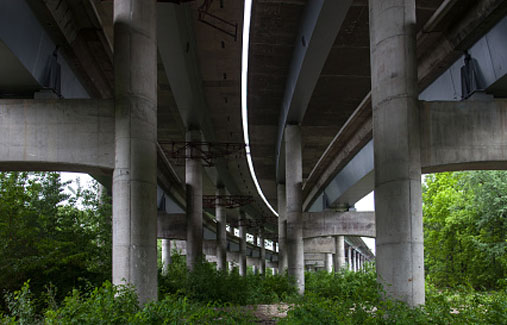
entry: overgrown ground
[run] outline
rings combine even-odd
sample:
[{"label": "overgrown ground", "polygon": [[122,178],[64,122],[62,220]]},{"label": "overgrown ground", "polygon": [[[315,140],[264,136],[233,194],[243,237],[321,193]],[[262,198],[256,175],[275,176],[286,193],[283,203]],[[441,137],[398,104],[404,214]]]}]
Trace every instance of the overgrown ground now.
[{"label": "overgrown ground", "polygon": [[[50,292],[46,295],[36,298],[31,295],[29,285],[25,284],[19,291],[5,296],[9,312],[0,318],[2,324],[248,324],[256,323],[303,324],[507,324],[507,290],[480,292],[470,288],[463,288],[451,290],[439,290],[428,285],[426,306],[411,308],[402,303],[384,299],[376,282],[375,272],[371,267],[367,271],[356,273],[345,271],[335,274],[320,272],[306,274],[306,293],[304,297],[298,296],[289,278],[285,275],[263,276],[250,274],[246,277],[240,277],[236,271],[230,274],[216,271],[212,264],[204,263],[191,273],[187,272],[183,258],[176,256],[168,274],[160,277],[159,300],[139,308],[134,290],[128,287],[116,287],[107,282],[100,287],[84,293],[75,290],[60,303],[55,300]],[[45,306],[38,310],[35,306]]]},{"label": "overgrown ground", "polygon": [[108,281],[111,274],[111,207],[107,197],[98,198],[96,189],[85,190],[76,188],[74,195],[65,194],[58,173],[0,173],[0,299],[0,324],[244,324],[277,322],[281,324],[507,324],[507,172],[482,172],[440,173],[427,177],[423,190],[424,230],[425,238],[426,306],[411,309],[403,303],[382,299],[382,290],[378,287],[373,266],[365,272],[355,273],[344,271],[338,274],[306,273],[306,296],[298,296],[291,280],[285,275],[263,277],[251,274],[246,277],[216,271],[213,265],[205,262],[189,274],[182,256],[174,256],[168,275],[159,277],[159,300],[139,308],[133,288],[112,286]]}]

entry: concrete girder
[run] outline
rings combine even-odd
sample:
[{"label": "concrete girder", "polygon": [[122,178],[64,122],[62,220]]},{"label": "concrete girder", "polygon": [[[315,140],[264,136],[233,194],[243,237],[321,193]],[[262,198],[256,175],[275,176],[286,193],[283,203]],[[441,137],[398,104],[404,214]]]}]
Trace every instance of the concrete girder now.
[{"label": "concrete girder", "polygon": [[297,37],[286,85],[279,124],[276,146],[276,175],[277,181],[283,183],[285,178],[285,162],[282,156],[284,131],[287,124],[301,124],[320,74],[334,42],[351,4],[351,0],[338,1],[328,0],[317,0],[307,2],[300,30]]},{"label": "concrete girder", "polygon": [[303,213],[303,238],[308,239],[308,238],[334,236],[352,236],[375,237],[375,214],[372,212],[344,212],[325,211],[321,212],[310,212]]},{"label": "concrete girder", "polygon": [[114,165],[114,109],[112,100],[73,99],[67,100],[58,99],[54,100],[0,100],[0,137],[3,141],[0,145],[0,170],[59,171],[66,171],[83,172],[102,175],[111,175]]},{"label": "concrete girder", "polygon": [[[507,169],[507,140],[504,128],[507,108],[507,101],[502,99],[496,99],[492,101],[433,102],[421,101],[419,106],[421,141],[421,167],[423,173],[447,171],[487,169]],[[351,205],[373,190],[374,186],[373,151],[373,144],[370,140],[341,170],[333,180],[346,178],[347,182],[340,182],[341,187],[337,189],[333,181],[326,187],[325,192],[331,206],[346,202]]]},{"label": "concrete girder", "polygon": [[[439,9],[435,11],[433,15],[417,36],[418,70],[418,84],[420,89],[424,89],[453,63],[458,58],[463,54],[463,50],[469,47],[475,42],[490,28],[506,15],[507,1],[478,0],[457,20],[453,17],[456,7],[460,10],[461,1],[444,1]],[[310,173],[304,184],[304,211],[308,210],[321,193],[325,190],[329,183],[363,146],[372,139],[371,127],[367,124],[371,124],[371,93],[368,93],[355,111],[334,138]],[[354,196],[356,201],[368,193],[367,188],[372,189],[373,173],[363,180],[363,188],[347,201],[354,203]]]}]

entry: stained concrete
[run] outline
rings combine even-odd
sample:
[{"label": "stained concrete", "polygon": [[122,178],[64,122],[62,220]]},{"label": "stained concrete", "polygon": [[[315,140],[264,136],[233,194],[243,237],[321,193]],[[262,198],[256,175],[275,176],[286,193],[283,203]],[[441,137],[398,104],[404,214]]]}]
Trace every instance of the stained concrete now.
[{"label": "stained concrete", "polygon": [[296,125],[287,125],[285,133],[286,174],[287,232],[287,246],[288,274],[295,279],[297,288],[299,293],[303,295],[305,286],[304,279],[304,256],[303,233],[302,202],[302,154],[301,131],[300,127]]},{"label": "stained concrete", "polygon": [[115,81],[115,161],[113,177],[113,284],[129,283],[135,286],[141,304],[157,299],[157,181],[156,177],[157,165],[156,137],[157,121],[157,73],[156,0],[115,0],[114,5],[114,59]]},{"label": "stained concrete", "polygon": [[382,1],[370,0],[370,41],[371,61],[374,153],[375,177],[376,247],[378,281],[382,283],[388,295],[401,300],[412,306],[423,304],[425,299],[421,183],[421,171],[419,137],[419,129],[416,46],[416,7],[415,0],[386,0]]},{"label": "stained concrete", "polygon": [[42,100],[0,100],[0,166],[0,170],[63,171],[83,172],[101,175],[111,175],[114,167],[114,109],[113,102],[108,100],[74,99],[70,100],[52,99]]}]

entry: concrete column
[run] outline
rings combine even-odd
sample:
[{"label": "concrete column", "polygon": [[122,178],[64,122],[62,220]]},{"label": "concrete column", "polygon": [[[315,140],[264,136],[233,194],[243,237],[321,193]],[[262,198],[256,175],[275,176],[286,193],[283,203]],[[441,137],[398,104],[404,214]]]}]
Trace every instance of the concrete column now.
[{"label": "concrete column", "polygon": [[128,283],[134,285],[141,304],[157,299],[157,189],[156,184],[157,160],[156,145],[157,133],[157,50],[156,27],[156,0],[114,0],[114,29],[115,123],[115,166],[113,174],[113,270],[112,279],[114,284]]},{"label": "concrete column", "polygon": [[325,253],[325,268],[326,272],[331,273],[333,272],[333,254],[331,253]]},{"label": "concrete column", "polygon": [[286,192],[287,208],[286,212],[287,218],[287,247],[288,269],[288,274],[295,279],[297,288],[300,294],[304,294],[304,253],[303,238],[302,215],[302,153],[301,130],[300,126],[296,125],[287,125],[285,131],[286,175]]},{"label": "concrete column", "polygon": [[[201,262],[203,251],[202,236],[203,238],[202,197],[202,169],[200,153],[189,145],[186,152],[187,157],[185,163],[186,200],[187,228],[187,253],[186,258],[187,262],[187,266],[190,270],[194,269],[195,264]],[[192,130],[186,133],[186,142],[202,142],[200,131]]]},{"label": "concrete column", "polygon": [[353,248],[352,250],[352,259],[351,257],[352,263],[352,271],[356,272],[357,270],[356,253],[356,252]]},{"label": "concrete column", "polygon": [[259,272],[261,275],[265,275],[266,271],[266,254],[265,247],[264,234],[264,230],[261,228],[259,232],[260,245],[260,265]]},{"label": "concrete column", "polygon": [[242,276],[246,276],[247,271],[246,250],[247,252],[246,237],[246,233],[245,216],[243,212],[239,212],[241,213],[240,217],[239,226],[240,248],[239,274]]},{"label": "concrete column", "polygon": [[355,262],[356,267],[356,271],[360,271],[361,267],[360,269],[360,253],[358,252],[356,252],[355,260],[356,264]]},{"label": "concrete column", "polygon": [[373,122],[375,187],[377,277],[390,297],[404,301],[413,306],[425,303],[422,213],[420,149],[418,114],[418,100],[416,46],[416,0],[369,0],[370,18],[370,37]]},{"label": "concrete column", "polygon": [[[226,222],[226,212],[225,207],[219,204],[219,199],[217,198],[216,210],[217,228],[217,246],[216,250],[217,262],[217,266],[218,270],[227,271],[226,265],[227,253],[227,245]],[[225,188],[217,188],[217,196],[225,195]]]},{"label": "concrete column", "polygon": [[352,260],[352,251],[351,246],[348,246],[348,269],[351,271],[353,271]]},{"label": "concrete column", "polygon": [[161,257],[162,263],[162,274],[165,275],[167,274],[169,266],[170,263],[171,265],[171,243],[170,239],[162,239],[162,259]]},{"label": "concrete column", "polygon": [[340,272],[338,271],[345,267],[345,251],[344,236],[336,236],[335,239],[335,243],[336,251],[334,257],[335,272]]},{"label": "concrete column", "polygon": [[287,233],[286,226],[287,223],[286,212],[287,207],[286,202],[286,189],[285,184],[277,184],[277,191],[278,211],[279,215],[278,224],[279,253],[278,268],[281,274],[287,269],[288,264],[287,257],[287,246],[286,237]]}]

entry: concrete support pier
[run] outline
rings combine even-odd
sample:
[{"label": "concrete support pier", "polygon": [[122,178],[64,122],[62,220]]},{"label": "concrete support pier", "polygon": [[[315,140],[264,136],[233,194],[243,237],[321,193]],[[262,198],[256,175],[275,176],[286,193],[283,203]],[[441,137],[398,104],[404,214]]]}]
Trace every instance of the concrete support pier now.
[{"label": "concrete support pier", "polygon": [[112,280],[114,284],[128,283],[134,285],[141,304],[157,299],[157,187],[156,183],[157,159],[156,147],[157,129],[157,50],[156,27],[156,0],[114,0],[114,65],[115,87],[115,160],[113,178],[113,270]]},{"label": "concrete support pier", "polygon": [[287,208],[286,212],[287,218],[287,246],[288,274],[295,278],[297,289],[300,294],[304,294],[305,283],[304,280],[304,258],[302,204],[302,153],[301,130],[300,125],[287,125],[285,131],[286,173],[286,200]]},{"label": "concrete support pier", "polygon": [[239,229],[240,245],[239,272],[240,276],[246,276],[247,270],[246,249],[247,251],[246,237],[246,233],[245,216],[243,212],[240,212]]},{"label": "concrete support pier", "polygon": [[353,271],[352,264],[352,250],[350,246],[348,246],[348,252],[347,256],[348,264],[348,269],[351,271]]},{"label": "concrete support pier", "polygon": [[[203,235],[202,200],[202,169],[200,153],[191,146],[187,148],[185,167],[186,197],[187,231],[187,253],[186,257],[187,263],[187,267],[192,271],[195,264],[201,262],[203,251],[203,246],[202,239]],[[201,142],[202,140],[200,131],[192,130],[186,132],[186,142]]]},{"label": "concrete support pier", "polygon": [[421,180],[420,148],[418,114],[418,101],[416,49],[416,0],[369,0],[370,18],[370,37],[373,122],[375,185],[376,239],[376,265],[378,278],[389,296],[414,306],[425,303],[422,215]]},{"label": "concrete support pier", "polygon": [[171,243],[170,239],[163,239],[161,240],[162,248],[162,254],[161,258],[162,262],[162,274],[165,275],[167,274],[169,266],[171,263]]},{"label": "concrete support pier", "polygon": [[[218,270],[227,271],[227,253],[226,218],[226,212],[225,207],[220,205],[219,199],[217,197],[216,208],[217,230],[217,246],[216,250],[217,262],[217,266]],[[217,188],[217,195],[220,196],[225,195],[225,188]]]},{"label": "concrete support pier", "polygon": [[333,272],[333,254],[331,253],[325,253],[325,268],[326,272],[331,273]]},{"label": "concrete support pier", "polygon": [[278,224],[279,256],[278,265],[279,272],[282,273],[286,271],[288,266],[287,257],[287,242],[286,236],[287,232],[286,228],[287,222],[286,211],[287,207],[286,202],[286,189],[285,184],[277,184],[277,191],[278,211],[279,215]]},{"label": "concrete support pier", "polygon": [[335,239],[335,245],[336,251],[334,257],[334,268],[335,272],[339,272],[341,269],[345,267],[345,249],[344,236],[336,236]]},{"label": "concrete support pier", "polygon": [[264,237],[264,231],[262,227],[259,232],[260,248],[260,265],[259,272],[261,275],[265,275],[266,271],[266,255]]}]

